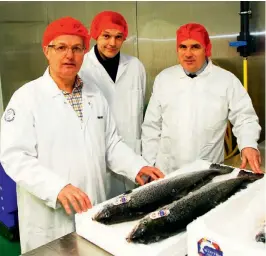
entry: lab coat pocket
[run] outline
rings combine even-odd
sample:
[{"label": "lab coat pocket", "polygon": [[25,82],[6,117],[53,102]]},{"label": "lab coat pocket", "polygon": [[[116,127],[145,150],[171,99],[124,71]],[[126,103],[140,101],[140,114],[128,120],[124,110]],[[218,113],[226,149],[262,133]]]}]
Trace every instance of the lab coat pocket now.
[{"label": "lab coat pocket", "polygon": [[104,116],[97,116],[96,119],[95,123],[96,121],[95,129],[96,127],[96,132],[98,135],[98,136],[102,138],[103,137],[104,139],[104,136],[103,136],[105,133],[105,121],[103,117]]},{"label": "lab coat pocket", "polygon": [[95,124],[93,130],[94,128],[94,139],[97,146],[98,147],[103,148],[105,144],[105,120],[103,115],[96,115],[94,119],[95,120]]},{"label": "lab coat pocket", "polygon": [[104,131],[104,128],[105,120],[103,115],[97,115],[96,120],[96,128],[99,129],[98,132]]},{"label": "lab coat pocket", "polygon": [[204,126],[208,129],[214,130],[221,129],[221,128],[226,121],[228,116],[228,108],[227,103],[224,97],[216,96],[215,96],[211,94],[209,95],[208,96],[208,100],[206,99],[203,105],[202,114],[202,122],[205,122]]}]

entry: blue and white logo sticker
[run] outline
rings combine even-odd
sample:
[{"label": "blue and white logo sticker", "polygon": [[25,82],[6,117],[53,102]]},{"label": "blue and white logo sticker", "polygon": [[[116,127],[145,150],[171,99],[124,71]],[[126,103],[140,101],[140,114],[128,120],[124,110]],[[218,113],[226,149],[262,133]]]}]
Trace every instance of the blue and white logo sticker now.
[{"label": "blue and white logo sticker", "polygon": [[161,218],[166,216],[170,214],[170,210],[168,209],[160,209],[160,210],[150,213],[150,218],[153,219]]},{"label": "blue and white logo sticker", "polygon": [[116,205],[124,204],[128,203],[131,199],[132,198],[128,195],[124,195],[120,196],[114,199],[113,204]]},{"label": "blue and white logo sticker", "polygon": [[10,122],[14,120],[15,116],[15,110],[11,108],[9,109],[5,112],[5,118],[4,116],[5,121]]}]

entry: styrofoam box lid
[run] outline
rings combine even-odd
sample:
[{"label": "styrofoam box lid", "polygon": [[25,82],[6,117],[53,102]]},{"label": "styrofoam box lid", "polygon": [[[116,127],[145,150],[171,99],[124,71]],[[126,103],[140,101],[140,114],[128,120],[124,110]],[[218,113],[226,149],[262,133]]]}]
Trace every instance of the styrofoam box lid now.
[{"label": "styrofoam box lid", "polygon": [[[77,214],[75,215],[76,229],[77,234],[81,236],[110,253],[117,256],[143,255],[148,256],[163,256],[167,255],[176,256],[185,256],[187,253],[187,249],[186,232],[182,232],[176,235],[162,241],[148,245],[128,243],[125,239],[133,228],[138,222],[138,220],[134,221],[111,225],[104,225],[95,221],[92,221],[91,217],[102,207],[110,201],[106,201],[95,206],[85,213]],[[198,160],[194,162],[186,165],[175,172],[171,173],[168,177],[172,177],[175,175],[209,168],[211,163],[203,160]],[[142,189],[141,187],[136,189]]]},{"label": "styrofoam box lid", "polygon": [[[198,218],[187,226],[187,238],[188,256],[198,256],[198,247],[200,244],[201,239],[209,240],[219,246],[222,253],[217,255],[233,256],[237,255],[246,256],[265,256],[266,250],[265,244],[260,242],[256,242],[255,236],[260,229],[263,220],[266,216],[266,177],[248,185],[247,189],[238,192],[229,199],[204,215]],[[208,246],[211,247],[210,242]],[[201,247],[202,250],[203,245]]]}]

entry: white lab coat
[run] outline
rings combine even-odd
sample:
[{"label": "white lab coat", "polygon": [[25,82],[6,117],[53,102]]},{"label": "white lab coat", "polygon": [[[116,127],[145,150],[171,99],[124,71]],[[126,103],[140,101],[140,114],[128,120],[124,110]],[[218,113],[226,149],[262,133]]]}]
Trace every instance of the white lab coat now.
[{"label": "white lab coat", "polygon": [[237,78],[231,73],[214,65],[210,61],[203,72],[199,74],[196,78],[192,79],[186,75],[181,65],[177,65],[164,70],[156,77],[151,98],[147,109],[142,127],[142,156],[151,164],[153,164],[166,174],[176,170],[183,165],[199,159],[206,160],[212,162],[223,162],[224,158],[224,137],[227,125],[228,118],[234,126],[232,131],[236,137],[240,151],[245,147],[250,147],[257,148],[257,141],[259,138],[261,128],[258,123],[258,118],[254,110],[250,97]]},{"label": "white lab coat", "polygon": [[28,251],[74,231],[74,216],[68,216],[63,209],[57,202],[57,195],[63,187],[70,183],[87,193],[91,201],[94,205],[106,200],[106,165],[114,171],[120,174],[125,175],[134,181],[139,169],[148,164],[131,149],[122,142],[116,131],[115,123],[109,110],[107,102],[97,87],[92,84],[85,83],[82,90],[83,112],[83,125],[71,105],[67,101],[50,76],[47,70],[43,76],[26,84],[16,91],[12,97],[1,120],[1,162],[6,172],[17,184],[20,234],[22,253]]},{"label": "white lab coat", "polygon": [[[95,56],[94,48],[92,48],[85,56],[79,75],[84,81],[93,81],[101,90],[108,102],[115,119],[119,135],[121,135],[126,144],[132,148],[136,153],[141,154],[141,127],[143,120],[144,101],[146,85],[146,73],[143,65],[136,57],[130,56],[120,53],[120,59],[115,83],[113,81],[105,69]],[[135,186],[131,181],[112,172],[108,172],[109,188],[107,192],[107,198],[111,198],[135,187]]]}]

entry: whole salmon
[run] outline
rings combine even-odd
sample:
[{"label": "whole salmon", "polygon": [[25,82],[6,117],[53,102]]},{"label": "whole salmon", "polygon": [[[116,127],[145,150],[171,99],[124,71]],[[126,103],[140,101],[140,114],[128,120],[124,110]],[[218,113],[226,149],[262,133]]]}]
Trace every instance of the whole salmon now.
[{"label": "whole salmon", "polygon": [[140,218],[162,206],[170,203],[183,197],[192,191],[196,190],[212,180],[216,176],[230,173],[234,170],[232,167],[216,164],[212,164],[208,169],[179,175],[154,181],[135,190],[125,193],[120,196],[115,198],[96,213],[92,219],[105,224],[111,224],[134,220]]},{"label": "whole salmon", "polygon": [[172,202],[172,203],[161,208],[156,211],[149,214],[139,221],[137,225],[129,235],[126,241],[131,242],[147,244],[159,241],[169,237],[185,229],[188,224],[198,217],[206,213],[222,202],[226,200],[240,188],[244,184],[252,182],[263,177],[263,174],[256,174],[240,171],[238,176],[239,177],[223,181],[207,184],[195,192],[191,193],[177,201]]}]

